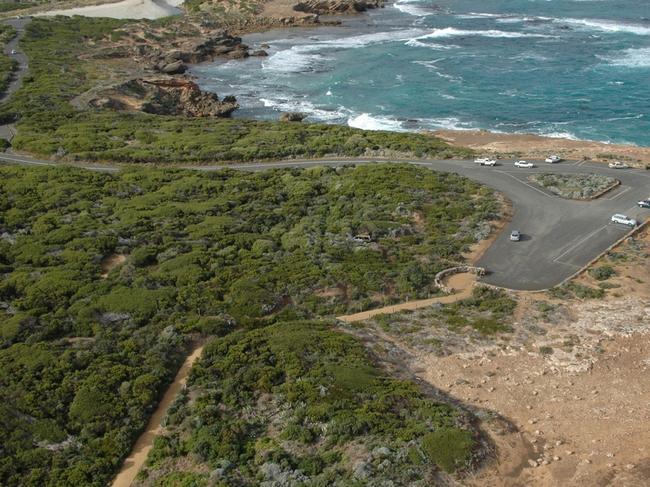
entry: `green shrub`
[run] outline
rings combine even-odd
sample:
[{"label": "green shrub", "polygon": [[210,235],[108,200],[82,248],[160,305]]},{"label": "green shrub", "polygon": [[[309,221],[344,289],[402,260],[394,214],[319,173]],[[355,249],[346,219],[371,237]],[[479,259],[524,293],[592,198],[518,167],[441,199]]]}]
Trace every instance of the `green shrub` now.
[{"label": "green shrub", "polygon": [[545,355],[550,355],[554,353],[554,351],[552,347],[548,346],[540,346],[539,349],[540,354]]},{"label": "green shrub", "polygon": [[422,439],[421,445],[424,453],[429,460],[437,464],[446,472],[451,473],[463,468],[467,467],[471,458],[471,450],[474,444],[474,441],[470,432],[456,428],[451,428],[445,427],[426,434]]},{"label": "green shrub", "polygon": [[601,281],[606,280],[616,275],[616,272],[612,266],[608,265],[604,265],[602,266],[589,269],[589,274],[595,279]]}]

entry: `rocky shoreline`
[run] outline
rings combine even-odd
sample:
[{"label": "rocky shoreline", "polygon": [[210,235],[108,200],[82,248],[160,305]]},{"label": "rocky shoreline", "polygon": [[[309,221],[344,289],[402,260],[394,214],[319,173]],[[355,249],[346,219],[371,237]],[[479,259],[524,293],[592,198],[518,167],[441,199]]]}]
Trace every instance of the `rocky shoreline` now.
[{"label": "rocky shoreline", "polygon": [[[259,15],[241,19],[227,27],[217,19],[209,15],[204,17],[193,14],[185,14],[173,22],[159,24],[150,22],[134,21],[117,30],[115,34],[95,47],[89,56],[93,59],[128,63],[133,76],[129,79],[122,76],[108,87],[96,88],[77,98],[75,105],[80,108],[111,109],[193,117],[227,117],[239,107],[234,96],[219,100],[218,95],[201,90],[187,73],[190,65],[221,59],[244,59],[250,56],[265,57],[269,46],[263,43],[253,48],[242,42],[241,34],[257,32],[279,27],[332,25],[340,22],[330,20],[322,22],[319,16],[361,13],[369,9],[383,7],[383,0],[307,0],[296,3],[296,0],[276,0],[264,5]],[[298,121],[305,117],[293,114],[283,120]]]}]

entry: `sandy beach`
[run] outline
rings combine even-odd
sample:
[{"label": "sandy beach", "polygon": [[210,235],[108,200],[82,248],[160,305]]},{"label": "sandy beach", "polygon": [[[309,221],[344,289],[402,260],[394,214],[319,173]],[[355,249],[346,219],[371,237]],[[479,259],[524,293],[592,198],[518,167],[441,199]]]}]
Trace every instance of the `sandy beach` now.
[{"label": "sandy beach", "polygon": [[105,17],[120,19],[155,19],[180,14],[182,11],[179,7],[185,0],[124,0],[120,2],[49,11],[36,15],[49,16],[61,15],[66,16]]},{"label": "sandy beach", "polygon": [[507,134],[484,131],[466,131],[440,130],[433,132],[435,136],[442,138],[453,146],[469,147],[481,153],[497,155],[504,157],[508,156],[539,159],[544,158],[551,154],[557,154],[566,159],[586,159],[604,162],[619,160],[638,167],[643,167],[650,162],[650,148],[628,145],[608,144],[600,142],[573,140],[557,138],[552,138],[526,134]]}]

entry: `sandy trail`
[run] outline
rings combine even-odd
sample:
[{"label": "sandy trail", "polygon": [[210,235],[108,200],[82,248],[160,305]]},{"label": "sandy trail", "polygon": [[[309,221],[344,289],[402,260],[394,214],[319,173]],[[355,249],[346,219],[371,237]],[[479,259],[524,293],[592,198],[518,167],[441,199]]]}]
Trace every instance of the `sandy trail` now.
[{"label": "sandy trail", "polygon": [[476,281],[476,275],[467,273],[461,273],[450,276],[446,284],[450,287],[458,291],[453,294],[444,296],[407,302],[348,315],[337,316],[337,319],[348,323],[366,320],[378,315],[395,313],[400,311],[409,310],[414,310],[430,306],[435,303],[448,304],[469,298],[472,294],[473,285]]},{"label": "sandy trail", "polygon": [[151,417],[145,430],[138,439],[133,448],[130,455],[125,460],[120,471],[112,483],[112,487],[130,487],[136,476],[144,464],[151,449],[155,438],[165,431],[161,423],[169,407],[176,398],[177,394],[184,388],[190,371],[193,365],[200,357],[205,343],[200,343],[185,360],[173,381],[165,393],[157,408]]},{"label": "sandy trail", "polygon": [[87,17],[105,17],[119,19],[156,19],[168,16],[177,15],[183,11],[179,8],[185,0],[124,0],[119,2],[66,9],[49,11],[37,15],[48,16],[62,15],[65,16],[72,16],[77,15]]}]

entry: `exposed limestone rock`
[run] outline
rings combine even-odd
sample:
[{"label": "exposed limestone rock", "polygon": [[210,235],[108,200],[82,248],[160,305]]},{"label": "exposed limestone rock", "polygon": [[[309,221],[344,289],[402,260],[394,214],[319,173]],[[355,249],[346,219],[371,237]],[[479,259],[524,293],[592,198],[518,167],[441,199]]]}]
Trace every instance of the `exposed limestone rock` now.
[{"label": "exposed limestone rock", "polygon": [[301,122],[308,115],[298,112],[285,112],[280,115],[279,120],[283,122]]},{"label": "exposed limestone rock", "polygon": [[187,66],[180,60],[169,63],[161,63],[155,67],[159,70],[159,71],[163,73],[172,75],[173,74],[183,74],[187,70]]},{"label": "exposed limestone rock", "polygon": [[305,0],[295,5],[294,10],[301,12],[320,14],[331,14],[352,13],[363,12],[371,9],[383,7],[383,0]]},{"label": "exposed limestone rock", "polygon": [[235,98],[229,96],[220,101],[216,94],[202,91],[194,82],[183,79],[167,78],[169,79],[134,79],[105,91],[88,103],[94,108],[110,108],[118,110],[137,111],[165,115],[182,115],[192,117],[228,117],[238,106]]}]

